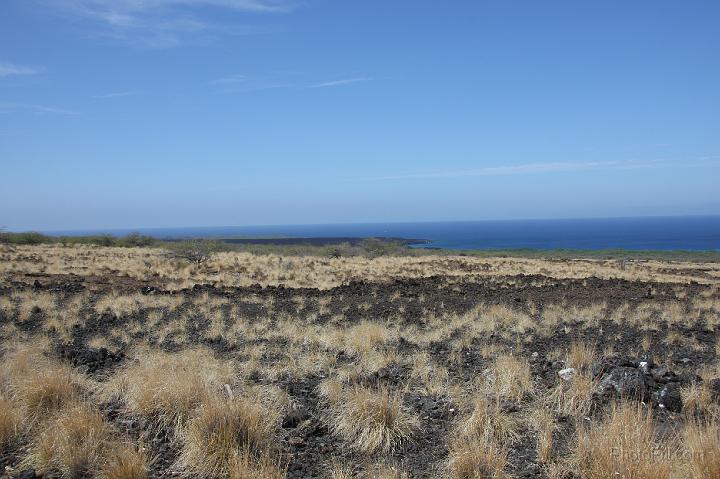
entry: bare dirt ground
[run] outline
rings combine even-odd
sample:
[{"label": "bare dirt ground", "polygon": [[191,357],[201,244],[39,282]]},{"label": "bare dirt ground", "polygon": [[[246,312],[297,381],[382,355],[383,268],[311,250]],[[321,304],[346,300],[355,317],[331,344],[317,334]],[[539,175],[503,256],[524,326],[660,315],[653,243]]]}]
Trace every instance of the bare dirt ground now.
[{"label": "bare dirt ground", "polygon": [[[203,264],[179,263],[155,249],[30,246],[0,250],[0,362],[0,474],[12,477],[278,477],[547,478],[654,477],[709,477],[720,462],[717,414],[720,395],[718,328],[720,321],[720,266],[713,263],[628,262],[455,257],[336,258],[261,256],[222,252]],[[615,451],[599,437],[615,437]],[[636,425],[648,419],[648,431]],[[629,417],[639,423],[623,426]]]}]

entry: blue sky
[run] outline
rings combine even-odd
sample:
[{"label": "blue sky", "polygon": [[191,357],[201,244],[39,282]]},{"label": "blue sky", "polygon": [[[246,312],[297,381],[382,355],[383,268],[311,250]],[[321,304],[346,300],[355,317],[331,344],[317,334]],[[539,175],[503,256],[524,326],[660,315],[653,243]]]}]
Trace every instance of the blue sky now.
[{"label": "blue sky", "polygon": [[312,223],[705,214],[720,214],[720,3],[715,1],[540,1],[147,0],[3,0],[0,9],[0,225],[14,230]]}]

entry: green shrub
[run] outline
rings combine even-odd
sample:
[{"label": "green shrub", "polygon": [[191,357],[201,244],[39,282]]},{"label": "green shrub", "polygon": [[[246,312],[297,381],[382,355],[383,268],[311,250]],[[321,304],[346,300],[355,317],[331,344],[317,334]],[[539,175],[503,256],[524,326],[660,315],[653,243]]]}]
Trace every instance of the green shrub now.
[{"label": "green shrub", "polygon": [[47,243],[52,243],[52,238],[37,232],[30,232],[14,233],[4,232],[0,234],[0,243],[9,244],[20,244],[33,245]]},{"label": "green shrub", "polygon": [[165,242],[165,247],[168,251],[170,257],[187,261],[198,264],[202,263],[210,259],[216,252],[229,251],[233,249],[227,244],[219,241],[197,239],[176,241]]}]

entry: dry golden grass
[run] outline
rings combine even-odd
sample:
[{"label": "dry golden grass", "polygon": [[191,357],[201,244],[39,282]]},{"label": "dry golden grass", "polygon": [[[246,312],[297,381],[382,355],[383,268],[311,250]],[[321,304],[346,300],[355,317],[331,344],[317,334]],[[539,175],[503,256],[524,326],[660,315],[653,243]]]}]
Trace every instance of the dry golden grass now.
[{"label": "dry golden grass", "polygon": [[575,458],[578,471],[584,479],[605,479],[615,477],[624,477],[638,479],[670,479],[675,463],[674,441],[662,441],[656,436],[651,412],[641,405],[624,403],[614,406],[609,415],[602,422],[588,426],[583,423],[579,426]]},{"label": "dry golden grass", "polygon": [[681,394],[683,405],[683,409],[686,415],[691,416],[699,416],[708,415],[720,418],[720,408],[713,398],[713,394],[707,381],[700,383],[693,382],[681,388]]},{"label": "dry golden grass", "polygon": [[95,311],[100,314],[108,311],[119,317],[126,317],[137,313],[142,309],[163,309],[169,311],[173,311],[179,307],[185,299],[180,296],[148,295],[136,294],[126,295],[115,293],[111,293],[97,300],[94,307]]},{"label": "dry golden grass", "polygon": [[553,435],[557,427],[554,413],[541,405],[530,412],[529,419],[529,423],[536,433],[536,446],[538,461],[543,464],[551,463],[553,449]]},{"label": "dry golden grass", "polygon": [[111,436],[111,428],[100,413],[85,405],[78,405],[63,411],[44,428],[32,441],[29,454],[25,460],[27,465],[47,474],[57,473],[70,478],[81,477],[101,469]]},{"label": "dry golden grass", "polygon": [[450,382],[450,375],[447,369],[433,360],[429,354],[422,352],[414,354],[411,358],[411,378],[419,381],[424,392],[429,395],[434,394],[440,395],[445,393],[448,389]]},{"label": "dry golden grass", "polygon": [[232,469],[238,467],[236,461],[245,454],[261,457],[274,446],[275,433],[280,421],[280,411],[276,408],[265,408],[260,404],[244,397],[236,397],[232,399],[215,398],[201,405],[194,416],[188,423],[182,438],[183,445],[179,463],[180,468],[190,473],[205,477],[227,477]]},{"label": "dry golden grass", "polygon": [[504,472],[509,451],[509,446],[518,436],[519,422],[513,417],[501,410],[499,396],[491,399],[483,395],[475,395],[471,401],[472,412],[458,421],[451,434],[447,467],[449,476],[453,479],[503,479],[508,477]]},{"label": "dry golden grass", "polygon": [[41,340],[34,346],[21,346],[7,353],[3,359],[3,367],[0,373],[0,381],[4,390],[22,412],[24,419],[28,425],[32,425],[46,418],[62,408],[72,404],[82,398],[88,386],[87,380],[68,365],[51,360],[43,354],[44,347]]},{"label": "dry golden grass", "polygon": [[690,477],[693,479],[715,478],[720,477],[720,428],[717,422],[710,421],[692,421],[685,425],[683,433],[684,443],[687,453],[685,457],[689,459],[689,467]]},{"label": "dry golden grass", "polygon": [[353,468],[348,465],[341,463],[334,459],[329,466],[329,479],[409,479],[410,475],[398,466],[391,466],[384,464],[373,465],[366,470],[361,472],[355,472]]},{"label": "dry golden grass", "polygon": [[592,375],[585,372],[576,374],[571,381],[560,381],[552,391],[541,400],[546,403],[547,407],[559,414],[572,416],[576,418],[586,417],[589,413],[592,405],[592,397],[597,385],[597,380],[593,379]]},{"label": "dry golden grass", "polygon": [[[15,383],[33,370],[40,361],[44,360],[43,353],[48,347],[47,342],[42,342],[38,340],[31,344],[26,341],[22,342],[16,341],[6,343],[2,349],[2,368],[0,368],[0,392],[5,396],[10,396]],[[11,332],[16,332],[15,328]]]},{"label": "dry golden grass", "polygon": [[344,386],[342,382],[336,378],[328,378],[320,383],[318,387],[318,394],[332,405],[337,405],[342,399],[344,391]]},{"label": "dry golden grass", "polygon": [[149,460],[145,451],[131,444],[123,444],[115,447],[109,452],[106,460],[103,465],[99,476],[104,479],[146,479],[149,475]]},{"label": "dry golden grass", "polygon": [[506,467],[508,451],[507,447],[499,444],[490,437],[482,435],[478,436],[463,437],[454,441],[450,446],[448,470],[451,479],[504,479],[509,478],[503,469]]},{"label": "dry golden grass", "polygon": [[21,322],[29,320],[32,314],[42,313],[49,316],[57,311],[57,298],[54,294],[45,292],[15,292],[12,298],[17,301],[18,307],[18,316]]},{"label": "dry golden grass", "polygon": [[0,453],[7,451],[17,444],[21,434],[22,422],[22,417],[19,408],[11,401],[0,398]]},{"label": "dry golden grass", "polygon": [[584,343],[573,343],[568,351],[566,363],[567,367],[572,367],[579,371],[586,371],[592,364],[596,358],[596,350],[595,346]]},{"label": "dry golden grass", "polygon": [[81,386],[76,374],[71,367],[63,364],[38,370],[33,374],[19,381],[15,384],[13,397],[22,407],[29,422],[34,422],[76,401],[81,395]]},{"label": "dry golden grass", "polygon": [[407,473],[398,467],[381,465],[382,466],[375,467],[361,476],[364,479],[410,479]]},{"label": "dry golden grass", "polygon": [[355,386],[347,388],[333,407],[333,413],[330,425],[335,433],[350,443],[356,448],[364,452],[391,451],[401,444],[411,439],[420,425],[419,419],[404,407],[401,393],[397,391],[392,391],[384,387],[370,388]]},{"label": "dry golden grass", "polygon": [[460,422],[457,433],[466,437],[490,437],[495,441],[502,444],[514,441],[518,436],[518,429],[520,425],[517,419],[502,410],[499,400],[491,400],[483,395],[476,395],[472,402],[472,413],[467,418]]},{"label": "dry golden grass", "polygon": [[3,316],[8,317],[12,317],[16,314],[17,306],[15,302],[11,297],[7,296],[0,296],[0,312]]},{"label": "dry golden grass", "polygon": [[[701,353],[679,371],[699,372],[703,381],[682,388],[685,413],[671,416],[684,431],[685,459],[673,456],[679,479],[719,476],[711,452],[720,449],[716,423],[694,422],[720,418],[709,384],[720,370],[697,371],[697,361],[716,349],[706,334],[688,334],[688,325],[709,331],[720,322],[719,288],[686,284],[691,281],[720,283],[720,266],[662,262],[630,263],[622,270],[613,261],[558,261],[511,258],[435,257],[340,258],[257,256],[241,253],[223,253],[200,265],[171,263],[156,250],[113,249],[25,247],[1,255],[0,276],[32,283],[32,271],[41,269],[47,274],[77,274],[86,278],[86,292],[51,294],[29,288],[0,299],[0,449],[53,476],[89,475],[111,479],[144,479],[159,472],[183,477],[281,479],[310,450],[307,438],[322,421],[333,435],[332,450],[355,449],[325,471],[331,478],[402,478],[417,473],[417,461],[393,463],[416,448],[403,449],[433,421],[451,418],[451,428],[436,439],[442,454],[422,472],[428,477],[505,478],[519,466],[511,455],[521,439],[534,442],[538,462],[548,479],[665,478],[669,466],[663,457],[641,455],[676,443],[656,435],[648,412],[621,404],[604,417],[591,398],[596,385],[589,368],[602,354],[634,357],[647,353],[660,364],[674,365],[680,356],[663,355],[677,346]],[[593,277],[657,281],[647,299],[643,289],[638,300],[602,298],[573,305],[574,292],[549,302],[534,294],[508,305],[465,301],[472,282],[504,290],[555,287],[560,279]],[[431,283],[458,295],[448,302],[431,292],[383,295],[383,282],[359,298],[355,293],[254,291],[133,294],[141,286],[188,287],[200,282],[230,287],[251,284],[329,288],[356,279],[381,282],[440,275]],[[70,343],[85,325],[84,346],[127,353],[121,363],[85,374],[56,359],[58,343]],[[292,430],[278,427],[294,410],[309,412]],[[109,311],[118,318],[107,331],[93,327]],[[561,380],[555,373],[564,364],[577,370],[571,381]],[[410,396],[418,407],[417,414],[403,402]],[[580,424],[577,439],[567,437],[572,426]],[[567,446],[577,448],[571,461],[565,456]],[[296,435],[307,439],[303,446],[289,440]],[[555,335],[579,339],[560,343]],[[170,462],[172,471],[154,470]],[[193,346],[204,342],[216,350]],[[129,437],[120,432],[131,423]],[[521,279],[511,275],[544,275]],[[12,345],[29,341],[34,347]]]},{"label": "dry golden grass", "polygon": [[[316,257],[296,257],[286,258],[276,255],[258,255],[231,252],[216,254],[206,263],[182,265],[168,258],[163,250],[151,248],[100,248],[83,245],[64,247],[57,245],[17,246],[5,254],[7,260],[0,262],[0,275],[20,275],[28,273],[73,274],[84,276],[115,274],[141,279],[152,277],[171,288],[190,287],[197,283],[212,283],[225,286],[272,285],[284,284],[293,287],[316,287],[327,289],[355,279],[375,281],[390,278],[413,278],[440,275],[464,278],[525,274],[541,274],[554,278],[614,278],[687,284],[691,281],[713,285],[720,282],[720,266],[710,263],[675,262],[670,269],[667,262],[659,261],[632,262],[623,267],[618,262],[589,259],[561,262],[546,259],[458,257],[445,256],[397,257],[366,258],[361,257],[326,258]],[[707,271],[705,275],[686,274],[701,267]]]},{"label": "dry golden grass", "polygon": [[330,464],[328,470],[329,475],[331,479],[353,479],[355,475],[352,467],[337,460],[338,459],[333,459]]},{"label": "dry golden grass", "polygon": [[235,385],[236,375],[232,363],[218,360],[209,351],[201,349],[188,349],[175,354],[156,352],[141,352],[126,366],[103,385],[102,394],[106,399],[117,398],[124,404],[127,414],[141,416],[152,420],[159,426],[181,427],[192,414],[197,407],[224,390],[225,384]]},{"label": "dry golden grass", "polygon": [[364,321],[348,329],[344,341],[345,346],[350,353],[357,354],[366,353],[383,345],[391,338],[392,334],[388,328],[381,324],[374,322]]},{"label": "dry golden grass", "polygon": [[515,401],[520,401],[529,395],[533,390],[533,380],[530,371],[529,365],[526,360],[507,354],[503,354],[496,358],[490,368],[486,371],[485,378],[485,384],[488,394],[496,398],[503,398]]},{"label": "dry golden grass", "polygon": [[283,467],[276,461],[265,455],[258,458],[248,452],[243,452],[240,456],[236,457],[233,461],[229,472],[228,479],[284,479],[286,475]]}]

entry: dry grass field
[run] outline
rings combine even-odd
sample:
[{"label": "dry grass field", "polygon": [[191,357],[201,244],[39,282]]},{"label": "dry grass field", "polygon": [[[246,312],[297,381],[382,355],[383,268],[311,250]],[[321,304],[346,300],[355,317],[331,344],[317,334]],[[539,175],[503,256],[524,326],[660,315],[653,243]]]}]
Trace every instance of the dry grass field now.
[{"label": "dry grass field", "polygon": [[491,258],[446,255],[337,258],[219,253],[199,264],[169,258],[162,249],[46,245],[0,247],[0,474],[4,477],[97,477],[115,479],[156,477],[249,478],[389,478],[708,479],[720,476],[720,264],[690,262]]}]

